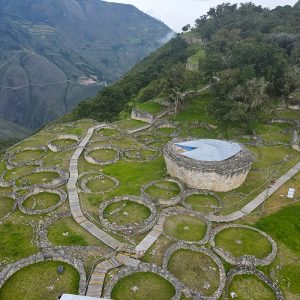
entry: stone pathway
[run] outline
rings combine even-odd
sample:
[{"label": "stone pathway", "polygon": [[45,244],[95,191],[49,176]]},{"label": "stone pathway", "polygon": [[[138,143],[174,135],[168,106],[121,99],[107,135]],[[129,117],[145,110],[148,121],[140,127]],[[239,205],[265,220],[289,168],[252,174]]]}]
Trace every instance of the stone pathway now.
[{"label": "stone pathway", "polygon": [[300,171],[300,162],[299,162],[285,174],[275,181],[275,182],[271,187],[266,189],[255,198],[242,208],[242,209],[231,214],[225,215],[224,216],[208,215],[207,217],[210,221],[217,222],[229,222],[237,220],[251,213],[252,212],[259,206],[268,198],[273,194],[282,186]]},{"label": "stone pathway", "polygon": [[91,222],[84,216],[80,206],[78,191],[76,185],[78,178],[78,160],[83,151],[93,134],[94,130],[104,128],[107,124],[102,124],[97,126],[89,128],[89,129],[86,135],[78,146],[72,157],[70,161],[69,171],[70,175],[67,185],[67,190],[71,212],[74,219],[79,225],[85,229],[94,236],[110,247],[116,250],[120,250],[125,248],[126,246],[115,239],[105,232],[99,228],[93,223]]},{"label": "stone pathway", "polygon": [[101,298],[103,286],[106,274],[109,270],[119,267],[124,263],[115,258],[111,258],[111,259],[103,261],[97,265],[93,272],[90,280],[88,285],[88,289],[85,296]]}]

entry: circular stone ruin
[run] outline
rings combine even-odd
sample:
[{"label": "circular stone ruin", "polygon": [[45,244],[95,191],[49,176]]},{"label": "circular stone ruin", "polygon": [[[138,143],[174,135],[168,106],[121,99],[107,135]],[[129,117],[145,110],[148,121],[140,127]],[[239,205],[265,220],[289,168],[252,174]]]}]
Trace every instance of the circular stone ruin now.
[{"label": "circular stone ruin", "polygon": [[18,199],[18,207],[23,213],[32,215],[49,213],[59,207],[67,198],[67,194],[63,190],[59,189],[49,189],[35,188],[30,191]]},{"label": "circular stone ruin", "polygon": [[119,181],[115,178],[99,172],[88,172],[80,175],[79,180],[80,178],[80,187],[83,192],[88,193],[105,193],[109,192],[114,189],[119,185]]},{"label": "circular stone ruin", "polygon": [[165,179],[163,180],[153,181],[146,185],[142,186],[141,191],[142,196],[143,196],[155,203],[162,206],[170,206],[176,204],[182,200],[184,192],[184,186],[180,181],[172,179]]},{"label": "circular stone ruin", "polygon": [[177,178],[186,184],[189,188],[222,192],[227,192],[240,186],[245,180],[253,162],[253,155],[241,144],[229,141],[204,139],[200,140],[189,140],[174,140],[166,144],[163,149],[164,156],[168,172],[171,176]]},{"label": "circular stone ruin", "polygon": [[167,271],[154,265],[144,263],[140,263],[136,269],[126,267],[121,269],[104,287],[104,298],[112,298],[116,300],[131,300],[136,295],[141,299],[170,300],[180,300],[183,286],[174,276]]},{"label": "circular stone ruin", "polygon": [[112,231],[117,231],[121,232],[126,235],[133,235],[139,233],[145,232],[151,229],[155,224],[157,220],[158,216],[157,211],[155,205],[146,199],[141,197],[133,196],[121,196],[105,201],[101,203],[99,212],[100,216],[100,220],[103,225],[107,228]]},{"label": "circular stone ruin", "polygon": [[204,299],[211,299],[209,300],[219,299],[225,286],[226,278],[225,270],[220,259],[211,251],[203,247],[199,247],[192,245],[188,245],[182,242],[178,242],[167,249],[164,255],[162,267],[174,275],[185,287],[184,292],[188,298],[203,300]]},{"label": "circular stone ruin", "polygon": [[216,193],[208,191],[191,189],[186,191],[184,197],[184,201],[182,202],[183,206],[187,208],[188,209],[198,211],[205,214],[214,213],[214,214],[220,211],[220,210],[222,206],[222,201],[221,199]]},{"label": "circular stone ruin", "polygon": [[160,215],[164,218],[164,222],[163,227],[164,231],[164,235],[168,238],[175,241],[182,241],[188,244],[204,244],[208,242],[211,228],[211,224],[208,220],[204,218],[202,214],[184,208],[174,207],[176,208],[167,208],[162,211]]},{"label": "circular stone ruin", "polygon": [[2,196],[1,194],[0,199],[0,221],[6,218],[9,214],[13,212],[16,206],[15,199],[9,196]]},{"label": "circular stone ruin", "polygon": [[106,138],[104,139],[111,138],[119,137],[123,134],[122,133],[117,127],[113,126],[106,126],[108,127],[103,127],[96,130],[95,133],[96,135],[101,137],[102,138]]},{"label": "circular stone ruin", "polygon": [[124,156],[125,160],[132,162],[143,162],[150,161],[155,159],[159,156],[159,152],[157,149],[150,147],[138,147],[134,146],[132,147],[126,148],[124,152]]},{"label": "circular stone ruin", "polygon": [[238,265],[255,266],[259,265],[264,266],[268,265],[275,259],[277,251],[277,246],[274,240],[266,233],[255,228],[246,225],[232,224],[217,227],[212,233],[210,242],[213,250],[215,252],[227,262],[233,265]]},{"label": "circular stone ruin", "polygon": [[169,122],[165,121],[164,122],[160,122],[154,129],[155,133],[158,135],[166,137],[175,137],[179,135],[179,128],[173,122]]},{"label": "circular stone ruin", "polygon": [[51,140],[49,144],[47,145],[49,149],[53,152],[57,152],[66,151],[71,149],[77,145],[78,145],[79,141],[80,141],[77,135],[60,135],[56,138]]},{"label": "circular stone ruin", "polygon": [[118,147],[110,145],[105,145],[101,146],[97,146],[87,150],[84,154],[86,161],[92,164],[101,165],[101,166],[115,163],[119,160],[121,156],[121,152]]}]

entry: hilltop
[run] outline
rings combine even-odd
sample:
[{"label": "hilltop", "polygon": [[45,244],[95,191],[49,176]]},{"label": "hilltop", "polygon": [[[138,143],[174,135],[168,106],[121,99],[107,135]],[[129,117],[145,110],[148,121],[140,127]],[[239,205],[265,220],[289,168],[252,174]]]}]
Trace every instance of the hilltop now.
[{"label": "hilltop", "polygon": [[36,129],[69,111],[81,100],[95,96],[98,91],[108,84],[112,83],[125,73],[137,62],[164,43],[172,31],[161,22],[143,13],[130,5],[126,5],[94,0],[83,1],[79,0],[50,0],[16,1],[0,0],[0,7],[0,103],[1,107],[0,118],[4,119],[29,129]]}]

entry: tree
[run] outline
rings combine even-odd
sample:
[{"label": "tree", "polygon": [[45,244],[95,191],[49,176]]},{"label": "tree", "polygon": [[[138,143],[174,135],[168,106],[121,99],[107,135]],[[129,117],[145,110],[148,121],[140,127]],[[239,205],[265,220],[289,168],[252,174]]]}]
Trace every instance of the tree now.
[{"label": "tree", "polygon": [[186,25],[182,27],[182,31],[185,32],[189,31],[191,29],[191,25],[189,24]]}]

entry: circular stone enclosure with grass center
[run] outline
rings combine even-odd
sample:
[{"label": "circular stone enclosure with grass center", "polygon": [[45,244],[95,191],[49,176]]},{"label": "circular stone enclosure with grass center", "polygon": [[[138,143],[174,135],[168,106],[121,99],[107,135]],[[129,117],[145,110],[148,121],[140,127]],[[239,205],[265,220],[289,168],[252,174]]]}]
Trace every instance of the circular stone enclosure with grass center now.
[{"label": "circular stone enclosure with grass center", "polygon": [[3,179],[7,182],[12,183],[20,177],[24,176],[29,173],[33,171],[37,166],[35,165],[29,165],[25,166],[22,166],[13,168],[6,171],[3,175]]},{"label": "circular stone enclosure with grass center", "polygon": [[249,151],[241,144],[230,141],[206,139],[192,140],[194,139],[176,139],[169,142],[164,146],[163,151],[168,173],[172,176],[180,180],[190,188],[220,192],[227,192],[240,186],[245,180],[251,167],[253,160],[253,154]]},{"label": "circular stone enclosure with grass center", "polygon": [[129,268],[127,267],[123,268],[114,276],[110,280],[104,287],[104,297],[116,300],[146,300],[144,299],[153,300],[180,300],[182,291],[182,284],[171,274],[166,270],[161,269],[155,265],[147,264],[141,262],[137,268]]},{"label": "circular stone enclosure with grass center", "polygon": [[20,166],[25,165],[38,164],[40,160],[45,153],[47,149],[46,147],[42,146],[38,147],[25,147],[7,155],[7,160],[10,166]]},{"label": "circular stone enclosure with grass center", "polygon": [[97,130],[96,129],[96,134],[99,135],[103,137],[117,137],[121,136],[121,132],[118,128],[114,127],[104,127],[106,128],[101,128]]},{"label": "circular stone enclosure with grass center", "polygon": [[47,145],[50,150],[54,152],[66,151],[67,150],[71,149],[76,146],[79,142],[79,140],[78,136],[74,135],[61,135],[56,138],[50,141],[51,142]]},{"label": "circular stone enclosure with grass center", "polygon": [[158,135],[166,137],[175,137],[179,135],[179,128],[174,124],[170,122],[161,122],[161,123],[157,125],[154,129],[155,133]]},{"label": "circular stone enclosure with grass center", "polygon": [[193,299],[219,299],[225,286],[226,278],[225,270],[220,259],[211,251],[203,247],[199,247],[191,245],[187,245],[184,243],[181,242],[174,244],[166,250],[164,257],[162,266],[175,276],[188,290],[187,296]]},{"label": "circular stone enclosure with grass center", "polygon": [[276,258],[277,248],[275,241],[267,234],[255,228],[244,225],[232,224],[221,226],[216,228],[211,235],[211,243],[213,250],[227,262],[233,265],[268,265]]},{"label": "circular stone enclosure with grass center", "polygon": [[183,202],[182,203],[186,208],[201,212],[201,213],[208,214],[212,212],[215,213],[219,211],[221,209],[222,205],[222,201],[220,197],[216,194],[214,192],[195,190],[189,190],[185,192],[185,197]]},{"label": "circular stone enclosure with grass center", "polygon": [[195,244],[193,243],[201,244],[205,244],[209,239],[209,235],[211,227],[211,223],[207,220],[199,213],[182,208],[168,208],[163,210],[161,214],[165,218],[163,227],[164,231],[164,235],[173,240],[179,241],[183,241],[188,244]]},{"label": "circular stone enclosure with grass center", "polygon": [[86,161],[92,164],[101,165],[101,166],[115,163],[120,159],[121,153],[121,152],[118,147],[109,145],[103,145],[105,146],[100,146],[94,147],[86,151],[84,154]]},{"label": "circular stone enclosure with grass center", "polygon": [[125,160],[129,161],[142,162],[150,161],[155,159],[159,156],[159,152],[157,149],[149,147],[137,147],[133,146],[133,147],[126,148],[124,152],[124,156]]},{"label": "circular stone enclosure with grass center", "polygon": [[126,235],[132,235],[150,230],[155,224],[158,216],[156,208],[154,204],[147,200],[141,197],[133,196],[121,196],[105,201],[101,203],[99,212],[100,216],[100,220],[103,225],[110,230],[115,231],[121,232]]},{"label": "circular stone enclosure with grass center", "polygon": [[119,181],[115,178],[102,173],[96,172],[90,172],[86,173],[83,173],[80,177],[80,186],[82,191],[86,193],[105,193],[110,191],[117,187],[119,185]]},{"label": "circular stone enclosure with grass center", "polygon": [[141,133],[143,134],[139,134],[135,136],[136,140],[141,143],[147,144],[155,142],[158,142],[160,140],[156,135],[149,133]]},{"label": "circular stone enclosure with grass center", "polygon": [[15,200],[13,198],[6,196],[0,196],[0,221],[4,218],[11,212],[12,212],[15,207]]},{"label": "circular stone enclosure with grass center", "polygon": [[18,207],[23,213],[32,215],[48,213],[54,210],[62,204],[67,198],[67,194],[63,190],[59,189],[49,189],[35,188],[29,192],[18,199]]},{"label": "circular stone enclosure with grass center", "polygon": [[161,180],[153,181],[146,185],[142,186],[141,191],[142,195],[157,204],[163,206],[168,206],[176,204],[182,200],[184,192],[184,188],[183,184],[179,181],[172,179],[165,179]]}]

